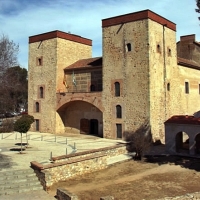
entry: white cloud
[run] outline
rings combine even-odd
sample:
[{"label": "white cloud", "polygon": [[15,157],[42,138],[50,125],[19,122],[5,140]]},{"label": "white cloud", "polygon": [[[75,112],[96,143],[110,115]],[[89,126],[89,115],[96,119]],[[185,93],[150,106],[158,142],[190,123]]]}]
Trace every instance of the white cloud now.
[{"label": "white cloud", "polygon": [[[176,1],[172,0],[164,0],[160,1],[150,0],[142,0],[138,1],[134,0],[90,0],[86,1],[76,0],[59,0],[55,1],[49,0],[32,1],[26,0],[0,0],[0,23],[1,25],[0,34],[3,33],[9,36],[14,42],[19,43],[20,47],[19,62],[23,68],[28,66],[28,37],[33,35],[56,30],[67,32],[69,31],[74,34],[80,35],[93,40],[93,56],[101,56],[102,31],[101,26],[101,20],[107,18],[132,12],[149,9],[177,24],[177,39],[179,39],[180,35],[199,33],[199,25],[200,23],[197,19],[198,15],[195,11],[195,1],[187,0]],[[196,39],[200,40],[199,35],[196,35]]]}]

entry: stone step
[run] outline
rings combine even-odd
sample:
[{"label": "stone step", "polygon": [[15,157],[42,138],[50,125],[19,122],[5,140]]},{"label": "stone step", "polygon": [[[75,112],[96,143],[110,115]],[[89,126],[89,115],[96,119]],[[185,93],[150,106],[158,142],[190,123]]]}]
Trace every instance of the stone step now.
[{"label": "stone step", "polygon": [[8,195],[18,193],[26,192],[36,190],[43,190],[43,188],[38,179],[38,178],[34,172],[34,170],[30,168],[31,169],[21,170],[12,170],[4,172],[0,172],[0,195]]},{"label": "stone step", "polygon": [[26,179],[24,178],[30,179],[36,177],[35,173],[32,172],[31,174],[17,174],[19,175],[15,174],[3,175],[1,176],[0,174],[0,182],[6,180],[21,179]]},{"label": "stone step", "polygon": [[38,179],[35,175],[35,177],[33,176],[31,177],[25,177],[17,178],[17,177],[12,179],[8,179],[4,178],[6,179],[0,181],[0,186],[5,184],[20,183],[32,181],[38,181]]},{"label": "stone step", "polygon": [[4,175],[8,176],[12,175],[27,174],[31,174],[32,173],[33,175],[34,171],[32,168],[28,168],[30,169],[16,170],[12,170],[0,171],[0,176],[6,176]]},{"label": "stone step", "polygon": [[33,186],[28,187],[26,186],[18,188],[11,188],[4,190],[0,191],[0,196],[3,195],[7,195],[21,193],[27,192],[35,190],[43,190],[42,186],[40,185],[41,186],[37,186],[31,187]]},{"label": "stone step", "polygon": [[37,186],[41,186],[40,182],[38,180],[35,180],[31,181],[27,181],[21,182],[23,181],[15,182],[11,183],[13,182],[11,182],[0,185],[0,191],[6,189],[18,188],[27,186],[27,187],[31,186],[32,187]]}]

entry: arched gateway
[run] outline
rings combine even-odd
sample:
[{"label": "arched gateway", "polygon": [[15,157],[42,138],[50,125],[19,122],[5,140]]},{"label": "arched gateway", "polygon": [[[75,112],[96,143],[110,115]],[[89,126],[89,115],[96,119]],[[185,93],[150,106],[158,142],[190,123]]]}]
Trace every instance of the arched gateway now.
[{"label": "arched gateway", "polygon": [[80,97],[76,96],[79,94],[74,94],[74,95],[70,97],[66,97],[64,96],[59,99],[58,107],[57,112],[62,120],[63,125],[65,128],[65,132],[69,133],[84,134],[97,135],[95,136],[103,137],[103,126],[102,128],[103,117],[100,96],[96,95],[93,92],[90,96],[86,97]]}]

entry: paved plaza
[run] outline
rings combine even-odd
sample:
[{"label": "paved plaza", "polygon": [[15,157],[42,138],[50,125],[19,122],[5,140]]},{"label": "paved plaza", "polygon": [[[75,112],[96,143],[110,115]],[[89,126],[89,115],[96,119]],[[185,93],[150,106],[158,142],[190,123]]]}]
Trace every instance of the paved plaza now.
[{"label": "paved plaza", "polygon": [[[19,152],[21,148],[21,134],[16,132],[10,133],[4,133],[0,134],[0,151],[1,155],[5,158],[1,161],[0,166],[0,171],[15,169],[21,169],[30,168],[30,161],[36,161],[43,164],[50,162],[50,157],[53,156],[53,157],[72,153],[79,152],[106,147],[118,144],[122,140],[114,140],[102,138],[97,137],[89,135],[78,135],[62,136],[45,133],[32,132],[28,132],[27,136],[29,144],[27,148],[23,147],[25,150],[21,155]],[[26,144],[26,134],[22,134],[22,143]]]}]

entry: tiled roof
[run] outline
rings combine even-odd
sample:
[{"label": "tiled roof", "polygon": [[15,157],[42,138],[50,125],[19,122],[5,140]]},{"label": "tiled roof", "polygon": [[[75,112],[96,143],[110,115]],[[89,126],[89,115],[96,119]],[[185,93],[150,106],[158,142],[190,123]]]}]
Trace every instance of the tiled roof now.
[{"label": "tiled roof", "polygon": [[166,121],[165,124],[167,123],[180,124],[193,124],[200,125],[200,118],[192,116],[184,115],[175,115],[177,116],[173,116]]},{"label": "tiled roof", "polygon": [[67,70],[77,69],[84,68],[93,67],[97,67],[101,66],[102,68],[102,57],[95,57],[97,58],[93,58],[83,59],[79,60],[65,68],[64,70],[66,71]]},{"label": "tiled roof", "polygon": [[193,68],[198,69],[200,69],[200,65],[196,62],[195,61],[182,58],[178,57],[178,65],[181,65]]}]

